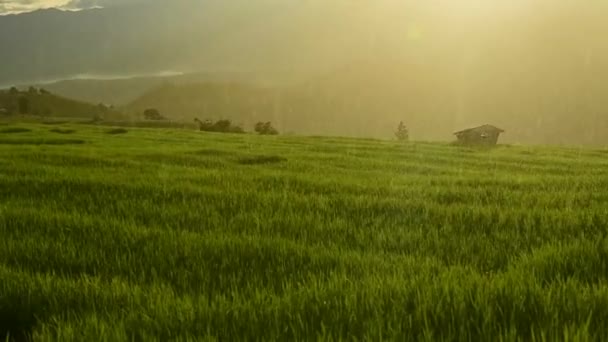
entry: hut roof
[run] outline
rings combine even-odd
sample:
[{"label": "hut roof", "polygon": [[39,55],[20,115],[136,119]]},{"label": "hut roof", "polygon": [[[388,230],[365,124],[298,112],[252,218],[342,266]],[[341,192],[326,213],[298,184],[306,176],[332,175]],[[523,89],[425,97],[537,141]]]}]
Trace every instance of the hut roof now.
[{"label": "hut roof", "polygon": [[505,131],[504,130],[492,125],[487,124],[480,126],[471,128],[456,132],[453,134],[458,135],[464,133],[466,133],[472,131],[491,131],[499,133],[504,133]]}]

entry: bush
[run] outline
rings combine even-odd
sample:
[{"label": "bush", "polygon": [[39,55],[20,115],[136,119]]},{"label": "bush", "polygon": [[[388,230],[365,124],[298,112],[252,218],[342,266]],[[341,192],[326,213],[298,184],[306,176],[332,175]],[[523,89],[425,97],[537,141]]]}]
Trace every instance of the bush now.
[{"label": "bush", "polygon": [[29,113],[29,101],[25,96],[21,96],[18,101],[19,113],[23,115]]},{"label": "bush", "polygon": [[233,123],[229,120],[219,120],[214,123],[208,119],[204,122],[198,119],[193,120],[198,123],[200,131],[215,132],[224,133],[244,133],[244,130],[239,126],[231,124]]},{"label": "bush", "polygon": [[94,123],[98,123],[103,121],[103,117],[99,114],[94,114],[92,117],[91,122]]},{"label": "bush", "polygon": [[144,112],[144,118],[147,120],[165,120],[165,119],[157,109],[151,108],[150,109],[146,109]]},{"label": "bush", "polygon": [[264,123],[262,122],[258,122],[255,126],[254,130],[261,135],[277,135],[280,133],[272,126],[271,122],[269,122]]}]

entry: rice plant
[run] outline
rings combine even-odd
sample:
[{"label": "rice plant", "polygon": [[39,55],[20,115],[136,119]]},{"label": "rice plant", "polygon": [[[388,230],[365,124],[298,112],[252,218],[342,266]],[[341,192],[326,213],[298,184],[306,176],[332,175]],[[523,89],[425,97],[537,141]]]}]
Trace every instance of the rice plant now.
[{"label": "rice plant", "polygon": [[249,134],[222,135],[169,129],[130,128],[129,134],[116,140],[97,127],[83,125],[74,134],[81,145],[58,139],[42,126],[30,124],[31,135],[0,140],[0,338],[8,340],[72,341],[189,340],[469,340],[603,340],[608,334],[608,224],[608,158],[594,150],[539,147],[500,147],[488,150],[468,150],[444,144],[310,137],[266,137]]}]

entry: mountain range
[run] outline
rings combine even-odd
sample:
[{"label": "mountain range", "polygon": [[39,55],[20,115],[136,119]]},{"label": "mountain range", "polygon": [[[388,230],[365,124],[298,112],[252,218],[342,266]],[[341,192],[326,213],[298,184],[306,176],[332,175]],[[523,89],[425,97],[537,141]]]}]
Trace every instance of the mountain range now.
[{"label": "mountain range", "polygon": [[608,3],[599,1],[582,4],[570,1],[520,0],[499,3],[476,0],[399,1],[241,0],[197,0],[151,1],[75,12],[52,10],[0,17],[0,55],[0,85],[42,84],[54,93],[93,103],[112,104],[135,116],[147,107],[157,107],[171,119],[191,121],[195,116],[228,117],[237,121],[274,120],[283,130],[299,133],[389,137],[399,121],[406,121],[416,139],[449,139],[453,130],[490,122],[506,130],[505,141],[525,143],[558,144],[608,144],[608,88],[603,84],[608,75],[608,47],[604,38],[608,30]]}]

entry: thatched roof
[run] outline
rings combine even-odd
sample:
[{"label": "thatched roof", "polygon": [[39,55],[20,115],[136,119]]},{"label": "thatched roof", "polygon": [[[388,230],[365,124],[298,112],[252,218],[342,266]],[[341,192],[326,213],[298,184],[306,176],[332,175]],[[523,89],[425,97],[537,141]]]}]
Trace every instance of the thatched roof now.
[{"label": "thatched roof", "polygon": [[458,135],[472,131],[478,131],[491,132],[502,133],[506,132],[504,130],[492,125],[487,124],[481,126],[467,129],[453,133],[456,135]]}]

